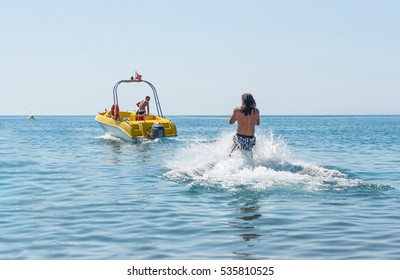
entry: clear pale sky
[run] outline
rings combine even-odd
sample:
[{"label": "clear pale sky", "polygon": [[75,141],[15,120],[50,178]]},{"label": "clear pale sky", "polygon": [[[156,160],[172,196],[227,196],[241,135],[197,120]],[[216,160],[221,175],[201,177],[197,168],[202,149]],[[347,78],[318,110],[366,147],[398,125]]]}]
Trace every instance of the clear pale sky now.
[{"label": "clear pale sky", "polygon": [[[240,95],[244,92],[252,92],[262,114],[400,114],[400,0],[341,0],[217,1],[146,1],[83,1],[14,0],[0,3],[0,115],[27,115],[31,112],[36,115],[94,115],[100,110],[113,105],[112,88],[117,81],[130,78],[136,70],[157,87],[164,114],[229,115],[235,106],[240,105]],[[120,86],[120,109],[133,108],[135,103],[152,92],[144,84]]]}]

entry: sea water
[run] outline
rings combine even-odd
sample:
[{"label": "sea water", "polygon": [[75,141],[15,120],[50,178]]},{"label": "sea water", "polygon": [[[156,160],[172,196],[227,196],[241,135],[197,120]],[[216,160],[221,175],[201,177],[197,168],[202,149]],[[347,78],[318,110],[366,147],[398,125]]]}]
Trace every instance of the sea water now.
[{"label": "sea water", "polygon": [[252,154],[242,151],[235,151],[229,156],[230,148],[236,127],[228,124],[229,116],[170,116],[177,126],[179,136],[135,143],[121,140],[105,134],[92,116],[38,116],[36,120],[29,120],[25,117],[1,116],[0,122],[0,259],[400,259],[400,116],[263,116],[256,131],[257,143]]}]

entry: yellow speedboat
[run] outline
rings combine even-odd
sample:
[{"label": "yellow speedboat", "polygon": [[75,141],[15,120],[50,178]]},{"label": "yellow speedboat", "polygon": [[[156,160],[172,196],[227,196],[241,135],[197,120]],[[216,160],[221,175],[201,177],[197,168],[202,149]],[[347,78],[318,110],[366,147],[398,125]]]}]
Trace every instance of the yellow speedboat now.
[{"label": "yellow speedboat", "polygon": [[[101,125],[105,132],[115,137],[127,140],[142,139],[152,139],[164,137],[170,137],[177,136],[177,132],[175,124],[170,120],[164,118],[156,89],[150,82],[141,79],[141,75],[136,74],[136,77],[129,80],[121,80],[114,86],[113,93],[114,103],[112,106],[110,111],[107,110],[97,113],[95,120]],[[117,91],[120,84],[125,83],[143,83],[141,82],[148,84],[151,88],[153,92],[156,107],[157,111],[157,115],[147,114],[143,120],[139,119],[136,111],[132,112],[128,111],[119,111],[118,95]]]}]

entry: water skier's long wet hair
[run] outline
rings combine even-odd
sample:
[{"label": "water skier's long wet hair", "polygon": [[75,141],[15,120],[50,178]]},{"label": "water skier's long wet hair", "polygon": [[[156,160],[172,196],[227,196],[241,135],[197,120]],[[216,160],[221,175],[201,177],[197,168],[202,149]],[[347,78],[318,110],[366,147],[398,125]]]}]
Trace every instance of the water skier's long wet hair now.
[{"label": "water skier's long wet hair", "polygon": [[256,104],[256,103],[252,95],[253,94],[248,93],[244,93],[242,96],[242,100],[244,107],[245,108],[242,108],[241,112],[243,112],[245,116],[250,115],[252,112],[252,110],[255,114]]}]

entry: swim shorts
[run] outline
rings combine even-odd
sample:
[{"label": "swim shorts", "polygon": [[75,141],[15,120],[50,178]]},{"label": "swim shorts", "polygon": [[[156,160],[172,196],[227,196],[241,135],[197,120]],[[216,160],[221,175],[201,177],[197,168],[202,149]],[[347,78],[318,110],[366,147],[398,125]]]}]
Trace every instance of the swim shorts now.
[{"label": "swim shorts", "polygon": [[138,110],[137,113],[137,120],[144,120],[146,112],[146,110]]},{"label": "swim shorts", "polygon": [[256,137],[254,136],[248,136],[239,134],[235,134],[237,135],[234,135],[233,139],[235,146],[235,148],[239,148],[247,151],[251,151],[254,146],[255,146],[256,142]]}]

